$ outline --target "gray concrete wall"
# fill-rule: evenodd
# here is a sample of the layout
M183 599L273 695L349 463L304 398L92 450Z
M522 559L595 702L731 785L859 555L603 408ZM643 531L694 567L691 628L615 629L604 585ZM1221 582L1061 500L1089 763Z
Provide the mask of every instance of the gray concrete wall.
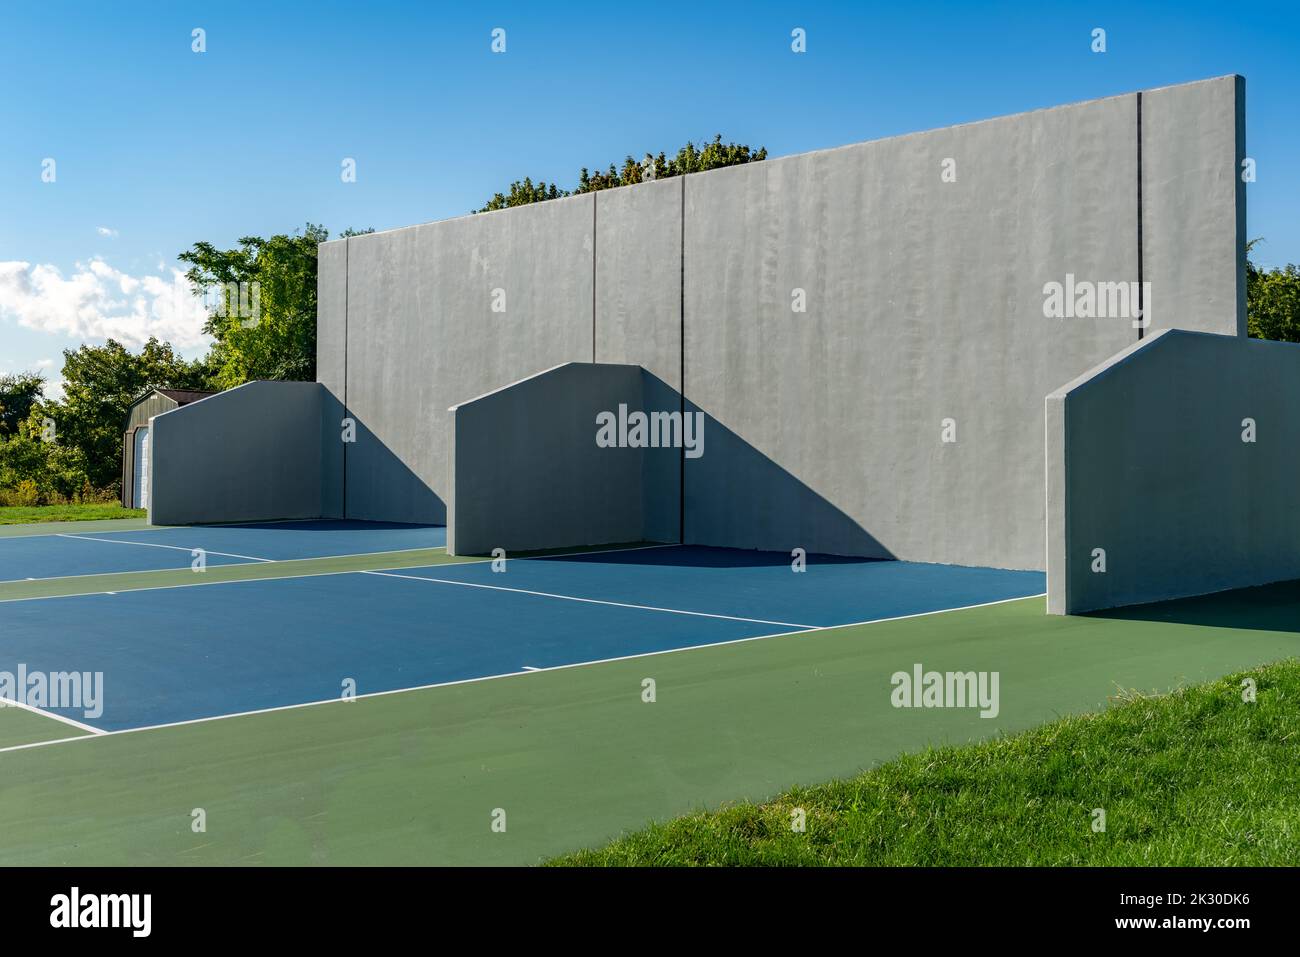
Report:
M358 424L358 440L346 450L346 513L349 518L442 523L445 519L449 407L454 403L566 361L590 361L593 353L593 199L590 195L348 239L347 324L347 410ZM504 291L505 312L493 312L494 290Z
M684 178L675 178L596 193L596 362L639 364L648 371L646 401L656 408L681 408L682 316L682 203ZM682 456L658 455L645 458L647 499L645 539L659 541L680 540Z
M150 523L167 525L322 517L322 421L327 393L319 383L256 381L155 416L150 421L150 461L148 514Z
M346 401L361 433L346 453L347 515L359 518L441 522L446 514L448 405L562 362L595 360L643 365L661 384L661 398L683 391L685 406L707 414L705 457L678 463L683 498L665 461L647 483L668 490L652 508L655 537L667 537L677 510L687 542L895 557L915 560L1042 569L1045 561L1042 400L1048 392L1138 339L1132 318L1046 319L1043 285L1074 277L1092 282L1152 281L1154 323L1235 334L1245 323L1240 244L1245 212L1234 162L1244 154L1241 79L1229 78L1122 96L347 240L345 247ZM507 314L490 312L492 288L508 292ZM940 441L947 418L955 419L957 442ZM805 291L806 313L790 309L795 288ZM941 180L947 159L954 163L956 182ZM338 271L336 254L322 259L322 271ZM322 275L322 297L339 279ZM337 305L321 321L339 324Z
M1300 505L1295 476L1300 475L1300 345L1174 330L1158 334L1054 392L1046 400L1049 553L1048 558L1049 612L1074 613L1300 578ZM1245 418L1256 422L1255 442L1243 441ZM1104 549L1105 571L1094 570L1095 549Z
M648 540L646 480L646 459L677 460L677 450L597 446L597 415L602 412L618 413L620 403L632 411L649 411L646 394L652 378L637 365L567 363L452 408L448 493L448 552L463 555L487 554L497 547L513 551Z
M1039 568L1044 560L1040 396L1137 337L1128 320L1049 320L1042 315L1044 282L1077 276L1136 279L1136 101L1128 96L708 173L688 180L686 194L686 395L729 439L686 467L687 541L882 556L962 564ZM806 291L807 313L792 312L792 289ZM956 183L941 182L942 162L956 162ZM956 420L956 443L941 442L946 418Z
M1147 91L1142 94L1144 278L1152 283L1151 329L1179 328L1246 336L1245 294L1246 187L1241 178L1241 162L1245 157L1245 78L1232 76Z
M318 248L318 271L317 380L327 391L325 412L322 427L329 429L323 441L323 477L322 508L324 517L341 518L344 513L344 479L347 448L342 440L346 396L347 272L348 239L322 243Z

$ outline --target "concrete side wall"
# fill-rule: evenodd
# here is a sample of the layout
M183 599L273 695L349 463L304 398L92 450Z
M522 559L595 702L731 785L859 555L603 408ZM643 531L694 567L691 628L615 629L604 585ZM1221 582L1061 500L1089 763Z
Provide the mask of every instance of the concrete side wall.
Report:
M1241 160L1245 158L1245 80L1238 75L1148 91L1142 93L1142 146L1144 279L1151 282L1151 329L1178 328L1246 336L1245 263L1246 223L1246 187L1241 178Z
M1050 508L1048 577L1050 613L1073 613L1300 578L1300 513L1295 478L1300 472L1300 345L1174 330L1153 337L1050 395L1046 402L1048 445L1047 470ZM1243 441L1246 418L1255 421L1255 442ZM1105 572L1093 571L1097 548L1105 551Z
M340 239L318 245L317 309L317 380L341 401L345 398L347 313L348 261L349 239Z
M150 423L149 520L151 524L183 524L322 517L321 425L326 391L319 383L258 381L247 384L153 417Z
M683 177L596 193L596 362L631 363L643 366L648 372L646 400L654 409L680 408L682 347L681 338L682 217ZM681 533L681 489L682 459L679 455L656 455L646 459L647 506L645 539L658 541L678 541Z
M323 449L324 457L323 517L342 518L344 513L344 468L346 449L341 439L346 397L347 273L348 239L322 243L318 248L318 267L317 380L327 391L323 427L328 424L329 430Z
M459 405L451 410L451 454L448 505L448 552L463 555L485 554L497 547L512 551L645 540L645 458L666 456L675 460L676 450L597 446L598 413L643 409L647 376L639 366L570 362Z
M708 415L709 451L686 467L686 538L690 542L898 557L902 559L1034 569L1044 565L1041 396L1137 338L1130 319L1044 319L1044 283L1067 278L1137 280L1136 96L1126 96L703 174L686 180L686 398ZM957 442L943 443L944 419L954 420ZM956 182L941 181L944 160L955 161ZM791 309L795 289L804 290L807 312Z
M349 518L439 523L444 522L450 405L564 361L589 361L593 351L593 197L589 195L348 239L348 294L347 404L358 425L357 442L347 448L346 513ZM504 301L504 312L493 312L493 304Z

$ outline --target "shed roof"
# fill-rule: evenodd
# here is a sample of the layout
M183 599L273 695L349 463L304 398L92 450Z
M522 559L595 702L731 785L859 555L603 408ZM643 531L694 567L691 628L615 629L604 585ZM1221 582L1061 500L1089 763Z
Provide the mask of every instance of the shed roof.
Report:
M133 408L156 393L160 394L174 401L179 405L185 405L198 400L218 393L214 391L169 389L165 388L151 388L132 401L130 408Z
M181 390L161 388L154 390L176 401L177 401L181 406L218 393L214 391L190 390Z

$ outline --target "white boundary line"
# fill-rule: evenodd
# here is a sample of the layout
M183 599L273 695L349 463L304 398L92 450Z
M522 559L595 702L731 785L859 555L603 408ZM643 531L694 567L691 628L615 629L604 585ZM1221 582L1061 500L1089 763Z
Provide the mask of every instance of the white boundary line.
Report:
M788 622L750 618L720 614L588 598L495 585L405 574L390 571L364 570L363 574L499 591L554 599L641 610L780 626L806 630L817 626Z
M194 551L202 551L209 554L242 559L252 562L268 563L274 561L269 559L202 548L201 546L183 546L154 543L140 543L113 539L97 538L86 535L61 533L57 536L63 538L140 547L150 547L184 551L192 553Z
M145 532L153 532L186 527L184 526L145 526L124 529L118 528L109 528L87 531L86 534L131 534ZM52 531L44 531L30 534L0 534L0 544L9 541L21 541L34 538L57 537L68 533ZM70 527L89 524L85 521L67 521L47 524ZM0 526L1 529L13 526Z
M5 697L0 697L0 708L7 707L16 707L75 727L82 730L89 732L93 735L103 735L109 732L94 727L29 704Z
M162 590L203 586L228 585L334 575L359 574L365 570L339 570L213 581L206 581L148 586L140 588L120 588L114 591L104 590L52 595L37 595L18 598L0 598L0 604L18 602L55 600L69 598ZM528 561L643 550L679 546L676 542L598 550L586 552L569 552L513 559L511 561ZM433 564L440 567L444 566L449 568L490 562L496 560L491 558L468 558L460 560ZM370 554L390 554L386 553L359 553L355 555L332 556L338 558L364 557ZM212 566L216 568L230 568L252 563L232 563L228 565ZM29 579L18 579L0 584L25 584ZM152 569L150 573L177 571L182 569ZM107 572L102 575L135 574L134 572ZM417 551L438 549L411 549L398 551ZM53 581L59 579L35 579L31 581ZM303 561L312 559L294 559L285 561ZM93 575L65 577L98 577ZM432 567L415 565L410 568ZM387 569L376 569L370 571L383 571ZM276 565L282 562L269 562Z
M347 519L322 519L290 519L242 522L205 523L193 525L145 525L134 528L104 528L87 532L87 534L133 534L139 532L151 532L173 530L219 528L245 528L294 523L314 523L360 521ZM28 534L0 534L0 542L9 539L21 539L43 537L55 537L66 533L51 531ZM23 527L34 525L74 527L90 522L73 520L60 522L25 523ZM103 519L90 521L122 523L130 519ZM425 528L445 528L445 526L431 525ZM4 525L0 529L20 526Z
M814 634L820 632L913 619L1046 597L1046 592L1036 594L881 619L814 627L795 631L768 634L594 660L498 674L361 694L349 700L335 698L118 730L77 737L29 743L0 748L0 754L16 751L99 738L106 738L137 733L332 704L349 704L357 700L382 697L438 688L479 683L494 680L674 654L770 639Z
M249 578L212 581L203 581L132 588L125 588L53 595L39 595L16 598L0 598L0 604L34 601L48 601L80 597L90 597L102 595L113 595L204 586L229 585L335 575L357 574L357 571L343 570L341 571L316 572ZM229 565L213 566L217 568L239 567L246 564L255 566L259 563L233 563ZM170 570L152 570L156 572ZM22 579L15 583L23 583Z
M406 549L397 549L372 552L346 553L346 554L283 559L260 559L254 562L233 562L219 567L230 567L261 562L276 564L296 562L369 557L420 551L435 552L445 551L445 546L434 546ZM171 572L183 569L171 566L170 568L141 569L122 571L114 571L6 580L0 580L0 585L22 583L55 581L113 575L153 574L160 572ZM208 554L223 554L209 551ZM129 544L147 544L145 543L125 543Z

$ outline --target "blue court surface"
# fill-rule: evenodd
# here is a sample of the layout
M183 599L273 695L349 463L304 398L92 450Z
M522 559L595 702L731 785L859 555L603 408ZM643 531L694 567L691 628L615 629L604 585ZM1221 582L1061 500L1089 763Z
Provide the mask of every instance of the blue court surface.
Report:
M74 523L65 531L46 535L0 539L0 582L96 574L158 570L191 567L193 549L204 549L208 565L327 557L446 546L445 527L330 520L236 525L175 527L119 532L78 533Z
M48 709L101 730L121 730L339 698L348 680L363 694L674 650L833 625L886 619L1039 594L1045 589L1042 573L809 556L807 572L794 573L788 555L688 546L667 546L560 557L509 560L505 572L493 572L491 563L455 564L19 601L0 602L0 671L103 673L103 713L87 715L83 709ZM263 528L230 530L226 539L208 539L240 553L301 556L309 546L293 527L267 537ZM427 543L428 529L407 533L374 528L365 545ZM312 553L334 554L327 532ZM159 533L175 538L193 528ZM362 538L347 538L351 550Z

